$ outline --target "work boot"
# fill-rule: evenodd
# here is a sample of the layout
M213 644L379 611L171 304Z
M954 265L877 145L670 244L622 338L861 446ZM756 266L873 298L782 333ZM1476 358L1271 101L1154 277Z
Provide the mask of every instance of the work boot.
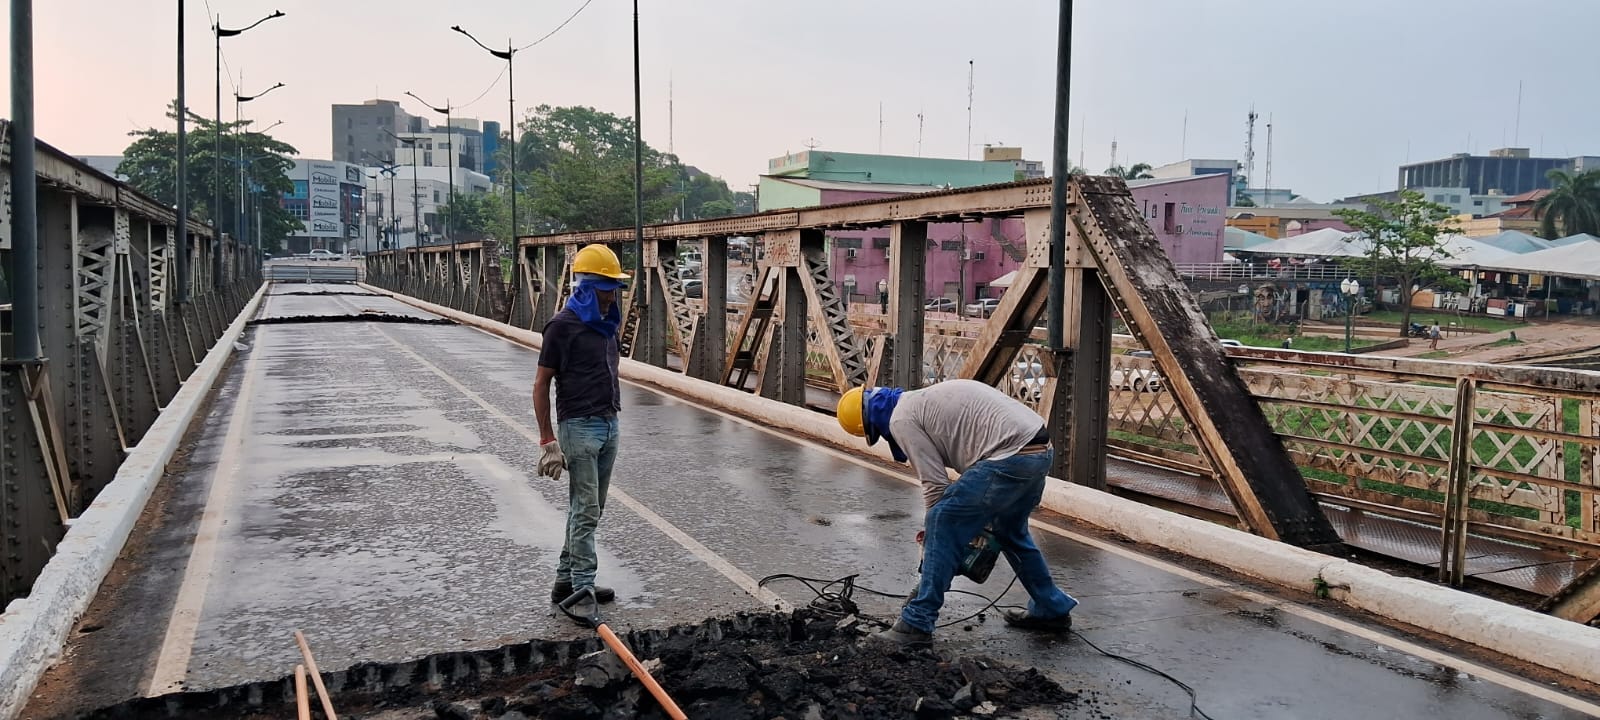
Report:
M868 642L877 645L890 646L906 648L923 648L930 647L932 643L932 633L924 632L906 624L903 620L899 620L891 628L868 636Z
M551 593L551 602L558 603L572 595L575 589L570 582L564 582L558 581L553 587ZM611 588L594 586L596 600L601 603L613 602L615 598L615 591Z
M584 591L575 593L564 600L559 606L563 613L583 625L592 625L598 622L598 605L592 593Z
M1025 610L1011 609L1004 612L1003 619L1007 625L1022 629L1046 632L1065 633L1070 631L1072 623L1070 613L1057 617L1042 617L1034 615Z

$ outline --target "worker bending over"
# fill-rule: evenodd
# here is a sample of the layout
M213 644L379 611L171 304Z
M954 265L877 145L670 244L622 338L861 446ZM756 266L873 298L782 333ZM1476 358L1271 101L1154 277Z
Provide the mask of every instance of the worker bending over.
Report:
M917 589L892 628L872 636L874 640L909 645L929 643L947 592L970 543L987 527L1031 599L1027 611L1007 610L1004 622L1020 628L1063 632L1071 629L1070 613L1078 602L1058 588L1029 531L1029 514L1039 505L1053 454L1043 421L1034 411L989 385L971 380L950 380L911 392L896 388L855 388L845 393L837 407L836 418L846 431L866 438L869 446L885 438L896 462L910 462L922 483L925 507L922 573ZM959 471L959 480L949 484L946 467Z
M574 289L566 304L544 327L533 401L541 442L540 474L559 481L564 470L569 471L569 502L564 543L559 558L550 601L559 602L592 588L595 602L609 602L616 596L612 589L595 585L598 564L595 535L607 498L610 479L619 448L618 414L620 406L618 330L622 320L616 297L629 276L623 273L617 255L603 244L584 246L573 259ZM558 425L553 433L550 418L550 389L554 380ZM578 608L579 615L592 615L593 607Z

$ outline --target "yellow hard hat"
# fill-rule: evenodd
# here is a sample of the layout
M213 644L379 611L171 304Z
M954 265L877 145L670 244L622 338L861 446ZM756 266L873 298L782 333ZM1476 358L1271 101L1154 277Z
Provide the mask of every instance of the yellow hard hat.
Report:
M594 274L618 280L628 280L630 276L622 272L620 261L615 253L607 246L600 244L591 244L581 248L573 260L572 272L576 274Z
M866 437L863 401L864 388L857 387L849 390L843 394L838 403L836 410L836 417L840 425L846 432L859 437Z

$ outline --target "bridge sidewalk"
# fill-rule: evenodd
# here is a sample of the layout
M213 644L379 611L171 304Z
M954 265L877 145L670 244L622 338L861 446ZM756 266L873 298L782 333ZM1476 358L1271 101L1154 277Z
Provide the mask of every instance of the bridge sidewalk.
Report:
M183 681L191 688L282 676L298 660L289 632L306 630L325 669L542 637L577 638L582 632L545 602L561 534L565 488L533 476L538 454L528 399L536 354L466 327L354 321L257 325L168 478L106 588L75 634L65 658L40 685L26 718L64 717ZM620 593L610 617L620 626L659 626L811 599L800 585L769 585L778 597L752 595L755 579L782 572L829 578L859 573L864 585L901 592L914 583L920 498L904 477L630 385L624 389L623 447L601 537L602 579ZM1040 540L1059 582L1082 600L1076 626L1098 644L1168 671L1197 688L1204 709L1215 717L1585 717L1582 704L1509 677L1522 671L1423 640L1433 650L1403 653L1371 619L1334 623L1308 598L1286 596L1215 573L1175 567L1141 549L1091 537L1055 518L1041 517ZM1081 643L1016 634L990 618L941 630L940 642L1037 665L1073 688L1094 688L1118 717L1182 717L1188 700L1174 685L1101 657ZM306 288L285 285L264 309L265 316L401 312L398 302L379 297L280 295ZM944 618L954 620L983 608L980 599L952 595ZM962 588L994 594L1011 578L1003 567L986 586ZM892 616L895 601L867 599L864 611ZM1021 604L1026 595L1013 588L1005 602Z

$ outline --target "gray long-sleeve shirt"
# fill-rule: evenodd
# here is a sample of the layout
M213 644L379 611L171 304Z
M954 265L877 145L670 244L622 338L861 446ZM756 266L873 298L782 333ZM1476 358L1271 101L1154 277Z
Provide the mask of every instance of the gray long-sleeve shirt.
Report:
M963 472L978 461L1004 459L1014 455L1039 433L1044 426L1042 418L1030 408L988 385L974 380L951 380L902 394L889 422L889 433L907 456L923 485L925 506L930 507L939 500L948 484L947 467Z

